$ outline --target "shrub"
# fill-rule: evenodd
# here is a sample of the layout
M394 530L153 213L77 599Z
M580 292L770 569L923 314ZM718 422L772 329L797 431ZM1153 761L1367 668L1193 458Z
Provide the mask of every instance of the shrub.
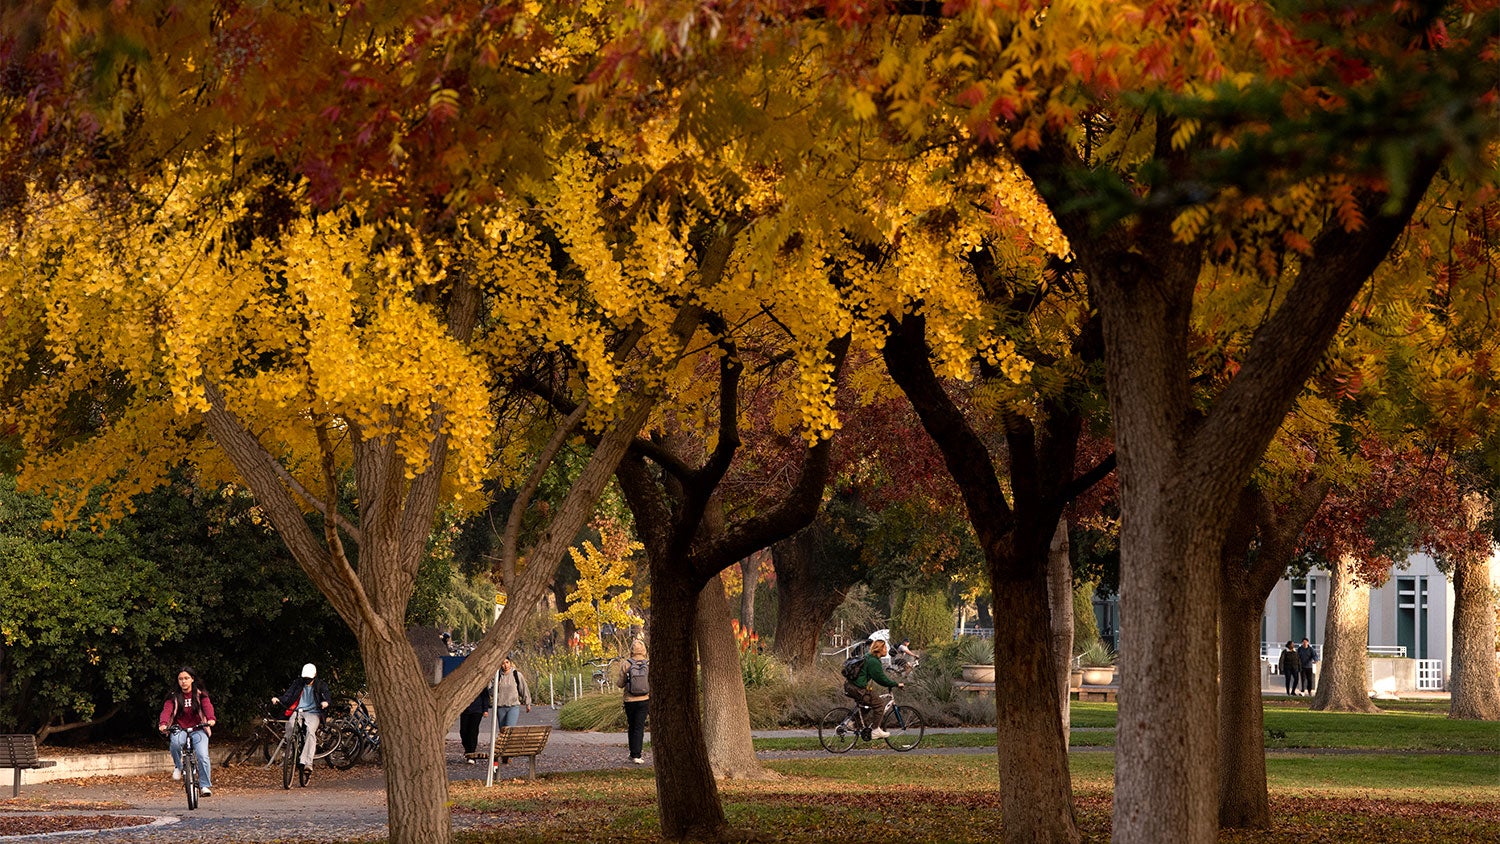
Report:
M566 703L559 711L559 724L562 729L586 731L608 731L625 730L626 724L621 695L605 691L604 693L588 693L581 697Z
M910 637L917 647L930 647L951 641L953 632L952 611L946 595L940 590L909 591L902 600L896 625L903 635Z

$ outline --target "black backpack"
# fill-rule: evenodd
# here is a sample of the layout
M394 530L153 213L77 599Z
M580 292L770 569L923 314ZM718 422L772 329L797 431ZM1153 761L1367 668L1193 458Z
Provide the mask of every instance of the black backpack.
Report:
M634 696L644 696L649 695L649 680L648 676L649 664L648 660L630 660L622 684L627 694Z
M856 682L856 679L862 669L865 659L864 655L858 655L847 658L844 663L841 670L844 677L848 682L852 683Z

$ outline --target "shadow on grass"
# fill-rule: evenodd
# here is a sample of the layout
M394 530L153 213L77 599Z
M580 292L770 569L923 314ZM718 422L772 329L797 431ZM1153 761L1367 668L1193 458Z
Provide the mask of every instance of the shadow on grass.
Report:
M996 765L988 756L908 756L869 754L862 756L779 761L767 765L783 777L765 782L725 781L719 791L731 829L727 840L821 842L858 830L861 838L910 842L988 842L996 840L1000 816ZM1401 757L1352 756L1273 759L1269 771L1274 823L1271 830L1226 832L1219 840L1239 842L1330 841L1500 841L1500 786L1493 757L1428 757L1404 760L1410 771L1400 770ZM460 842L552 842L563 841L638 842L657 840L655 785L649 771L614 771L548 776L536 784L513 783L487 791L480 786L454 785L455 806L492 828L459 835ZM1076 816L1084 841L1108 841L1114 759L1107 754L1080 754L1072 759Z

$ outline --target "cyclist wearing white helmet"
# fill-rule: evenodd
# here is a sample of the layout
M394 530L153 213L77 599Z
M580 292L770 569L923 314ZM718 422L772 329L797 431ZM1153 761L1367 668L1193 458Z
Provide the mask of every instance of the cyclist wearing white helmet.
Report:
M285 703L283 714L288 720L285 734L289 740L293 738L295 725L300 721L305 725L306 737L299 762L301 768L310 772L313 758L316 750L316 734L321 722L323 711L327 709L331 701L326 682L317 678L316 665L309 663L304 665L300 677L292 681L285 692L271 700L274 705L281 706Z

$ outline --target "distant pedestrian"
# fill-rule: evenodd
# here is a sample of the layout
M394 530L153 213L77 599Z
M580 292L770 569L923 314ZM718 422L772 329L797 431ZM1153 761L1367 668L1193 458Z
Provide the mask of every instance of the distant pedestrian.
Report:
M477 749L480 724L483 718L488 715L491 707L491 694L490 689L487 685L475 699L460 715L460 736L467 764L476 764L476 760L479 756Z
M531 710L532 702L528 684L523 674L516 668L512 659L508 655L502 662L495 703L498 727L510 727L518 724L520 706L524 705L528 714Z
M1312 694L1314 686L1314 664L1318 661L1316 651L1311 646L1308 638L1304 638L1297 652L1299 659L1299 667L1302 690L1307 694Z
M1281 653L1278 665L1278 669L1284 678L1287 695L1297 695L1298 682L1301 672L1301 663L1293 642L1289 640Z
M633 763L644 764L643 752L644 734L649 706L649 660L645 642L636 638L631 644L628 660L619 662L615 682L624 692L623 703L626 716L630 758Z

